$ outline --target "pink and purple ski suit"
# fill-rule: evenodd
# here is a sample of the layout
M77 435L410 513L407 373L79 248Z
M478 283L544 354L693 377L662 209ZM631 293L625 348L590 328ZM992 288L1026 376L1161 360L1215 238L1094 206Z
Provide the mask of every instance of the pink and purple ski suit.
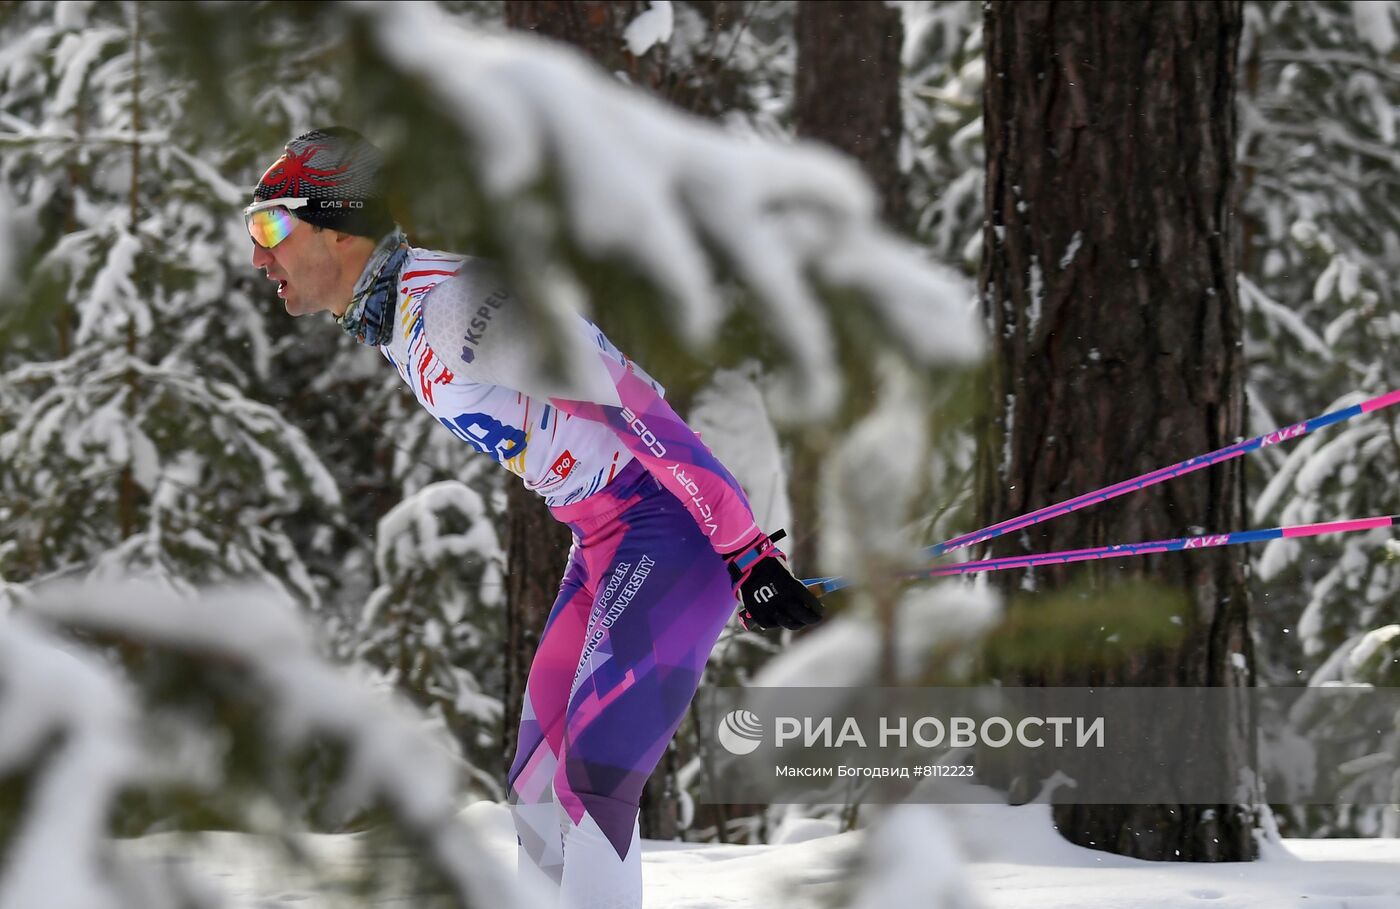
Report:
M379 346L425 408L459 438L498 461L545 498L554 516L573 530L573 551L529 672L517 751L509 775L510 799L520 846L521 875L559 891L561 906L640 907L641 889L637 817L640 793L691 703L712 647L737 605L722 553L737 550L760 534L741 486L665 401L662 389L581 316L561 345L572 370L561 380L538 365L523 303L511 297L489 267L462 256L411 248L399 269L391 336Z

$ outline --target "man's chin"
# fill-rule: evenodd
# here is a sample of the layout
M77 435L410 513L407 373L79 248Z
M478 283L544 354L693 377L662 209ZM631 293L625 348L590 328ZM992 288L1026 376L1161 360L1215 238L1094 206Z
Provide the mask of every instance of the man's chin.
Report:
M329 310L327 306L319 305L313 300L303 299L300 295L294 296L289 295L284 298L284 307L287 313L294 317L299 317Z
M284 306L287 313L294 317L300 317L315 312L314 308L308 307L304 302L289 296L284 299Z

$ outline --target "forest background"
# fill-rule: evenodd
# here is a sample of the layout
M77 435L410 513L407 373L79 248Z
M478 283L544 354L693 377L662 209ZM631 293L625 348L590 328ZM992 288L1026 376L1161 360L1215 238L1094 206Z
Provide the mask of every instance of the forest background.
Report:
M869 583L830 602L829 641L870 641L872 661L851 683L939 684L995 679L1153 679L1150 652L1192 654L1191 643L1124 645L1093 666L1063 659L1085 632L1113 639L1121 583L1144 579L1200 600L1202 580L1128 568L1092 575L1089 595L1063 575L1025 573L998 589L900 588L879 581L920 547L1053 499L1007 499L995 486L1038 488L1025 420L1051 387L1025 383L1047 348L998 342L1074 311L1046 256L1018 257L1014 214L1027 238L1057 236L1055 258L1115 252L1114 239L1067 200L1061 212L1004 196L1069 184L1031 185L1034 150L1016 129L1016 83L1043 79L1063 49L1143 60L1182 23L1135 3L1122 22L1103 21L1091 4L684 2L432 3L432 21L481 33L529 31L577 47L613 79L748 143L827 142L860 163L884 222L967 292L929 304L929 325L981 318L990 342L919 357L863 324L846 288L826 279L811 315L844 341L831 362L841 386L803 398L787 378L813 375L797 340L772 324L771 288L719 253L723 327L704 345L657 298L656 273L590 246L564 218L533 235L529 216L580 204L548 176L531 187L520 217L503 216L471 151L473 132L443 104L449 47L394 45L392 13L350 5L23 2L0 7L0 276L0 614L38 613L48 583L142 577L179 592L256 579L311 622L320 656L414 702L475 796L501 799L524 675L569 542L528 493L419 410L392 371L321 319L290 320L256 271L238 210L286 138L335 122L360 129L393 151L403 222L418 245L491 254L528 275L523 235L545 263L561 263L596 322L670 388L670 398L745 483L767 527L789 526L798 574L855 573ZM1186 47L1230 78L1205 113L1225 144L1215 176L1190 165L1152 178L1168 194L1215 193L1234 265L1216 278L1239 337L1221 348L1223 444L1361 401L1400 386L1393 355L1400 319L1392 278L1400 264L1395 3L1251 2L1202 5ZM1247 590L1232 646L1247 658L1246 684L1396 683L1400 584L1396 547L1374 534L1276 542L1231 553L1211 584ZM1232 503L1205 516L1174 514L1175 536L1400 512L1400 433L1386 416L1260 452L1207 494ZM645 836L761 843L791 809L695 805L703 732L688 722L647 789ZM233 785L224 798L192 810L190 794L123 796L113 832L149 833L182 811L192 824L247 826ZM734 686L783 676L773 662L804 642L731 629L712 658L707 683ZM1400 824L1384 806L1304 810L1275 803L1272 822L1290 836L1397 835ZM1161 374L1128 372L1084 386L1098 406L1153 422L1200 419L1189 398L1150 395L1166 415L1141 409ZM150 692L210 682L183 663L146 656L138 633L105 631L97 642ZM34 753L0 769L0 845L14 827L42 759ZM1039 598L1041 652L1007 657L1008 621ZM289 812L315 828L326 796L302 766ZM1394 757L1358 770L1358 793L1397 793ZM1107 523L1067 525L1061 543L1127 542ZM1148 321L1164 337L1193 318L1164 296ZM954 637L937 627L955 600L980 617ZM1128 111L1093 96L1087 123L1128 122ZM1130 28L1147 43L1093 43L1094 29ZM1201 453L1153 443L1149 467ZM853 803L811 809L855 824L862 809ZM1108 307L1050 327L1109 325ZM1117 817L1058 819L1085 836ZM1039 52L1009 39L1021 28L1046 36ZM949 658L969 643L988 648L981 662ZM1119 849L1151 857L1181 839ZM1186 97L1173 89L1157 102L1170 110ZM1238 830L1265 823L1250 805ZM1051 538L1025 538L1013 545L1044 550ZM1020 290L996 285L1010 267Z

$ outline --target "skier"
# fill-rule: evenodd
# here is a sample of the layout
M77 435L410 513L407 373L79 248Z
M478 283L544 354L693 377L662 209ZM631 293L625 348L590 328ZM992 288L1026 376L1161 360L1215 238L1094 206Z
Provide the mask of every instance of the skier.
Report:
M329 310L346 332L383 353L426 409L460 440L491 456L544 497L554 517L573 531L570 559L529 671L518 742L508 781L522 876L554 889L562 907L640 907L642 891L637 818L640 794L692 700L709 653L737 604L745 628L799 628L819 620L820 604L792 574L772 537L760 531L740 485L664 400L662 388L580 315L562 346L581 367L570 379L544 379L529 367L531 325L489 265L467 256L412 248L389 214L382 186L382 155L350 129L312 130L290 141L257 185L244 217L253 243L252 265L264 271L292 316Z

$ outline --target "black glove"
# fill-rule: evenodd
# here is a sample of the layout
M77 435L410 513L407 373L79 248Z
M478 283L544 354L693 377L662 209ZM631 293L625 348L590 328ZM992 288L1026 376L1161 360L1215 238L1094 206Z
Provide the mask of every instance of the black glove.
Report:
M818 599L789 571L784 554L773 545L786 534L780 530L769 536L761 535L741 549L724 556L741 606L739 616L745 628L750 630L777 628L797 629L818 622L823 615Z

